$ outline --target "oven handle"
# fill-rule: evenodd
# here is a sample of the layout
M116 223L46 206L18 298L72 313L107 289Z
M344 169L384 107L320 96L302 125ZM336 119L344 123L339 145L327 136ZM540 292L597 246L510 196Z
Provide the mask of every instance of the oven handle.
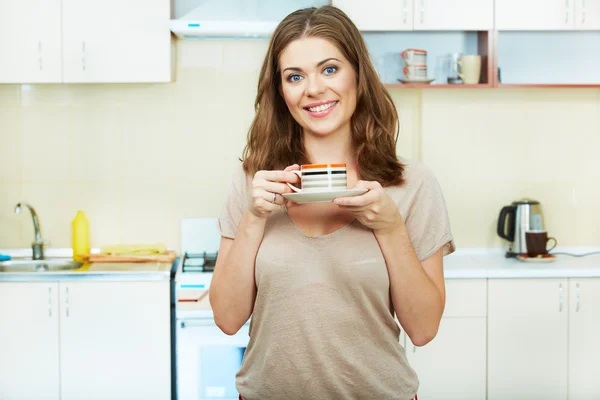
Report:
M197 319L194 319L190 320L184 320L180 321L180 327L183 328L201 327L208 326L215 326L215 324L214 320L210 319L203 319L195 320Z

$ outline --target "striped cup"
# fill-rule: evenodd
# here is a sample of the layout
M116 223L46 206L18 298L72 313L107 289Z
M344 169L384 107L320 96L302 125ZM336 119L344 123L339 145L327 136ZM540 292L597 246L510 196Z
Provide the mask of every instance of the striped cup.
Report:
M320 192L340 190L346 190L347 186L346 163L337 163L335 164L308 164L302 165L300 170L295 170L290 172L296 173L301 179L301 184L302 188L298 188L288 183L288 184L294 191L303 193L308 192Z

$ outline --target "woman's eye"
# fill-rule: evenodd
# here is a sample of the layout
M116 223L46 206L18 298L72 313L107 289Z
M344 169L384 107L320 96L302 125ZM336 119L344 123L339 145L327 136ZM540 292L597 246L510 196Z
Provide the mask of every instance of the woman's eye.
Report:
M333 66L328 66L330 67L325 68L324 72L329 75L332 74L337 71L337 67Z
M288 81L293 82L297 82L302 79L300 75L294 74L295 75L291 75L288 77Z

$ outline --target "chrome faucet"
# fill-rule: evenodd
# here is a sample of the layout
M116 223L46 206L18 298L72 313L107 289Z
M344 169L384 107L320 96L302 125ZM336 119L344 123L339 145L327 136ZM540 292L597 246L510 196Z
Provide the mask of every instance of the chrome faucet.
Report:
M44 242L41 235L40 225L38 216L36 212L33 207L26 203L18 203L15 207L15 213L20 214L22 206L26 206L30 211L33 221L35 237L34 241L32 244L32 260L39 260L44 259Z

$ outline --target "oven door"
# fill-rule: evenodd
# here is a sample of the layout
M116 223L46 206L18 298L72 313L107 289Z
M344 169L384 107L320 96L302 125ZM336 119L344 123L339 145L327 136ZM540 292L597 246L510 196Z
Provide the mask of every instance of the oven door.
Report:
M238 393L235 386L236 373L240 370L243 356L249 341L249 324L245 324L235 335L231 336L225 334L217 327L212 318L193 318L177 320L176 343L177 341L176 358L177 394L178 400L204 400L215 399L238 400Z

